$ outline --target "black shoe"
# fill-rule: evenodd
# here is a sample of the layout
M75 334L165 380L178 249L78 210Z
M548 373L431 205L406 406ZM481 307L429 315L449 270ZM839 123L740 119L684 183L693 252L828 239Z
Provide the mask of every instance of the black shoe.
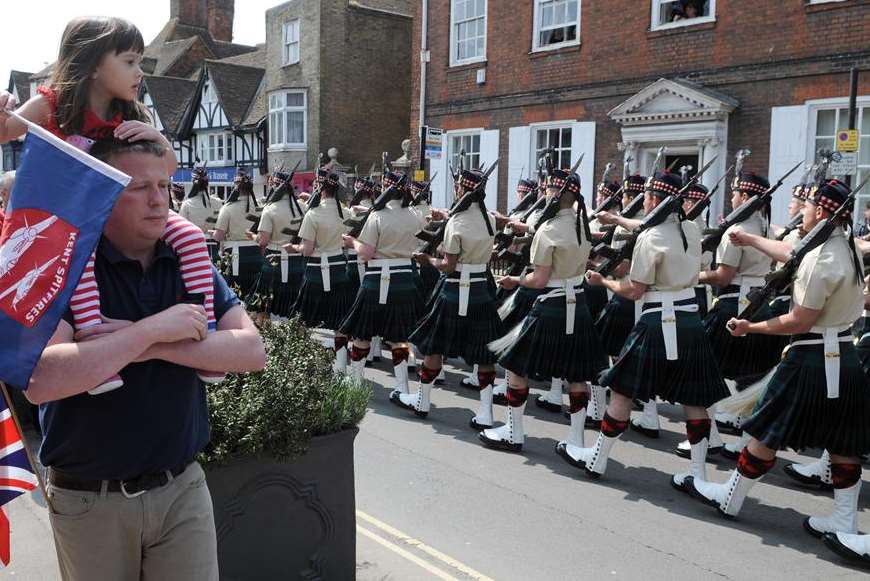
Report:
M660 431L656 429L652 429L637 425L633 422L629 422L630 427L632 430L652 439L658 439L660 435Z
M494 440L487 437L484 432L480 432L479 438L483 445L489 448L499 450L513 452L519 452L522 448L522 444L511 443L503 440Z
M428 411L421 411L416 409L413 405L409 405L402 402L399 396L399 392L393 392L390 396L390 401L394 404L401 408L413 411L415 415L421 418L425 419L428 415Z
M819 531L815 529L810 525L809 521L810 517L808 517L803 520L803 529L807 532L812 536L816 538L821 538L825 535L825 531Z
M472 378L466 377L461 380L460 385L465 388L475 390L479 390L478 386L475 382L474 384Z
M543 396L538 396L535 401L536 405L541 408L551 412L558 413L562 411L562 405L553 403L548 400Z
M690 490L686 486L687 480L684 480L682 484L678 484L675 479L675 476L671 476L669 480L671 487L677 490L687 494L691 494Z
M555 447L556 454L563 458L567 463L579 469L584 470L587 468L584 462L576 460L567 453L567 442L558 442Z
M691 449L683 449L678 446L675 450L675 454L680 457L686 459L691 459ZM716 447L708 447L707 454L708 458L710 456L718 455L723 451L724 446L720 446Z
M474 416L469 420L469 426L474 430L481 432L486 429L489 429L493 427L493 425L487 425L481 424L477 422Z
M741 436L743 432L741 428L728 423L724 423L716 420L716 425L720 433L724 433L730 435Z
M834 489L831 484L824 483L820 477L816 475L810 476L803 475L793 468L794 464L789 464L784 467L784 473L793 480L800 486L806 488L827 490Z
M825 545L834 552L842 557L855 562L862 563L866 565L870 565L870 556L858 554L850 548L842 544L835 533L825 533L822 538Z

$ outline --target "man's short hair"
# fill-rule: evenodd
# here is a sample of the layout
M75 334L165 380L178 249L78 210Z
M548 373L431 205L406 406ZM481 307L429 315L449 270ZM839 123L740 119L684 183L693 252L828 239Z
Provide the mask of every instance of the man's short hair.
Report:
M136 153L149 154L157 157L161 157L169 150L163 145L153 141L139 141L133 142L111 138L98 141L94 143L90 151L92 156L104 162L108 162L113 156L129 153Z
M14 185L16 172L14 171L8 171L0 175L0 191L8 191L10 192Z

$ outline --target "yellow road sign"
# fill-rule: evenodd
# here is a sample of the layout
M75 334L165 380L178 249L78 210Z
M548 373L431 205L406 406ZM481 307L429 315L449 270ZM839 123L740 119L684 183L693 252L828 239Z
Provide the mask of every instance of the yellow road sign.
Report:
M857 130L842 130L837 133L836 142L836 152L854 152L858 150L858 144L859 136Z

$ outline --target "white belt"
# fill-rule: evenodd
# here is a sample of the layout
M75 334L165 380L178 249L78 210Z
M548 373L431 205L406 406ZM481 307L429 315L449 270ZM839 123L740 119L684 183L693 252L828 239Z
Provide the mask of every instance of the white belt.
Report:
M870 310L866 310L865 308L862 313L862 317L870 317Z
M336 252L338 253L316 254L312 255L312 258L320 258L320 266L323 288L324 292L331 292L331 280L330 271L331 263L329 262L329 258L340 256L344 256L344 252Z
M738 297L738 313L742 311L749 303L747 296L749 292L752 288L763 287L766 281L764 277L748 276L741 276L736 278L731 284L739 286L739 291L736 293L730 293L718 296L719 299L731 298Z
M573 335L575 326L576 304L576 295L585 291L582 287L585 278L581 275L570 279L549 279L546 289L553 289L537 298L538 301L544 301L550 298L565 296L566 302L566 325L565 329L566 335Z
M467 312L470 295L470 287L472 283L486 282L486 278L479 278L471 279L472 274L486 273L487 269L487 264L457 264L456 269L460 274L459 278L447 278L446 283L459 283L459 316L463 317L467 316Z
M838 334L851 330L851 325L846 325L839 327L812 327L809 332L822 335L822 339L812 339L793 341L790 346L811 345L824 345L824 361L828 399L835 399L839 397L839 392L841 357L839 343L852 341L851 334L840 338Z
M232 276L238 276L239 272L239 248L242 247L258 246L258 243L254 241L224 241L224 248L228 247L232 249L231 267Z
M386 304L391 277L391 273L410 272L414 272L410 262L410 258L397 258L395 259L376 259L368 261L368 266L374 268L380 268L381 272L369 271L364 272L364 276L369 276L380 275L379 304Z
M670 361L678 360L676 320L676 312L697 312L699 308L697 302L690 305L674 305L675 302L697 298L694 289L690 287L679 291L649 291L644 294L642 301L639 301L635 304L660 303L662 307L643 309L644 313L661 312L662 331L666 350L666 358Z

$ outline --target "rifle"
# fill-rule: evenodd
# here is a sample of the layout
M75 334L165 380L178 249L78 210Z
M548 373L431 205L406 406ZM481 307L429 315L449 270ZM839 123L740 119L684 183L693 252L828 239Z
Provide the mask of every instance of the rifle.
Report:
M541 216L538 221L538 224L543 224L555 216L559 210L560 201L562 196L566 190L570 180L566 180L566 182L562 187L557 195L548 201ZM573 166L569 170L569 176L575 173L585 157L585 151L579 157Z
M619 250L609 253L596 269L598 273L605 277L609 275L625 260L630 259L639 236L644 232L663 223L672 213L679 212L688 191L712 165L717 158L714 157L674 195L669 195L645 217L641 224L631 232L625 243ZM716 187L720 185L727 173L722 177Z
M483 193L487 180L498 164L498 158L483 174L483 178L477 186L472 190L463 195L453 206L450 211L448 218L468 209L472 203L480 200ZM439 245L443 242L447 221L445 221L434 231L426 231L425 229L417 233L415 237L426 242L419 252L426 255L431 255L435 253Z
M370 209L363 213L357 216L348 218L343 222L345 226L349 227L348 235L354 238L358 237L371 214L376 211L382 210L386 207L387 202L391 201L397 192L401 192L404 185L407 180L407 176L402 175L398 181L382 193L375 201Z
M747 296L748 303L736 317L741 320L749 320L765 305L776 296L783 295L792 284L802 261L808 253L826 242L830 237L839 220L852 208L857 193L868 183L869 175L862 183L851 192L841 207L829 217L819 222L793 249L788 260L778 269L768 274L765 278L765 285L751 290Z
M600 229L604 233L598 243L594 246L590 252L589 260L595 260L598 256L607 254L614 237L615 231L615 226L611 226ZM633 219L643 207L644 199L644 195L638 195L618 214L622 218Z
M439 172L435 172L435 173L426 184L425 188L413 199L411 205L415 206L426 203L427 204L431 204L431 199L429 195L431 191L431 183L437 176Z
M755 195L733 211L726 217L721 225L706 232L702 242L702 252L713 251L717 248L722 237L727 229L736 224L742 223L763 206L774 192L779 189L787 178L803 164L803 160L793 167L775 184L769 188L764 193Z
M803 215L800 211L792 220L788 225L783 228L782 232L775 237L775 240L779 241L783 241L787 236L801 225L803 220Z
M727 177L731 170L735 168L736 164L728 168L712 190L707 193L702 199L698 200L686 214L685 219L687 221L695 221L701 214L710 205L712 197L716 192Z

